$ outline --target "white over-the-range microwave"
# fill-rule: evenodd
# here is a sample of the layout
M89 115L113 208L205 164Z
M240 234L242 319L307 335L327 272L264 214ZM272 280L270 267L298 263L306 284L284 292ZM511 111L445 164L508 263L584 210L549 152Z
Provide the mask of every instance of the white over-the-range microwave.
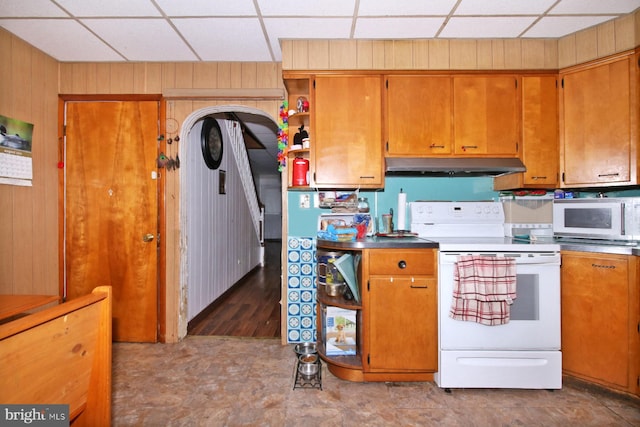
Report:
M640 241L640 197L631 197L629 198L596 198L574 199L556 199L553 203L553 228L554 236L559 237L629 241Z

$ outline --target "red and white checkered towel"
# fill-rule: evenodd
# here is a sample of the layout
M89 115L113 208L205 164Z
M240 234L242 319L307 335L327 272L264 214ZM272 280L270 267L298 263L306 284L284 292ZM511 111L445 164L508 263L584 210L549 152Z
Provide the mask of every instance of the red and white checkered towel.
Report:
M469 321L491 326L505 324L510 321L510 306L516 297L516 266L514 258L464 255L466 256L459 256L454 266L454 277L453 300L449 316L456 320Z

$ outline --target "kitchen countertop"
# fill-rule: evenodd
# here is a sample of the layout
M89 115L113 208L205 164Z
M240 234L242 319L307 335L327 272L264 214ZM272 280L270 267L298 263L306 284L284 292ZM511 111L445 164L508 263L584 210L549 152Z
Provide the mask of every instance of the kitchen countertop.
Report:
M640 246L636 244L615 243L611 242L604 242L596 240L590 240L586 239L582 240L577 239L569 240L561 238L552 239L557 243L560 244L561 250L565 250L585 252L603 253L612 254L629 255L640 256Z
M334 241L318 239L317 246L322 248L343 249L349 250L366 249L431 249L438 248L439 243L417 237L383 237L374 236L354 241Z
M374 249L436 249L440 246L437 242L417 237L404 237L400 238L392 237L384 237L372 236L364 239L353 241L333 241L318 239L317 246L322 248L351 250ZM640 256L640 245L633 245L604 243L597 240L539 239L528 244L534 245L541 243L555 243L560 245L561 250L628 255ZM522 244L524 242L520 241L518 243Z

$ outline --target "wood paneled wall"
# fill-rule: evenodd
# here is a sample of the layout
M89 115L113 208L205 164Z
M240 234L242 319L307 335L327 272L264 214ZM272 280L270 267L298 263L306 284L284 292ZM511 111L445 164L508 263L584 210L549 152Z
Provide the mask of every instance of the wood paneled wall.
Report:
M396 40L282 40L282 70L470 70L543 69L554 70L582 63L634 48L640 44L640 10L638 12L559 39L484 39L480 40L460 39Z
M58 168L57 114L58 108L58 62L4 30L0 30L0 50L2 57L0 64L0 114L34 124L32 147L33 182L31 187L24 187L0 184L0 294L58 294Z

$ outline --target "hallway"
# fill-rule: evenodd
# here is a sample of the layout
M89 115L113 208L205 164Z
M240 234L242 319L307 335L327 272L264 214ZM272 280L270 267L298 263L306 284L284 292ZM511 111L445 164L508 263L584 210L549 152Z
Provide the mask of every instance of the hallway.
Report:
M281 308L280 304L281 294L281 240L267 240L265 244L265 266L256 268L188 323L188 335L213 336L227 336L265 338L278 338L282 335L280 330Z

